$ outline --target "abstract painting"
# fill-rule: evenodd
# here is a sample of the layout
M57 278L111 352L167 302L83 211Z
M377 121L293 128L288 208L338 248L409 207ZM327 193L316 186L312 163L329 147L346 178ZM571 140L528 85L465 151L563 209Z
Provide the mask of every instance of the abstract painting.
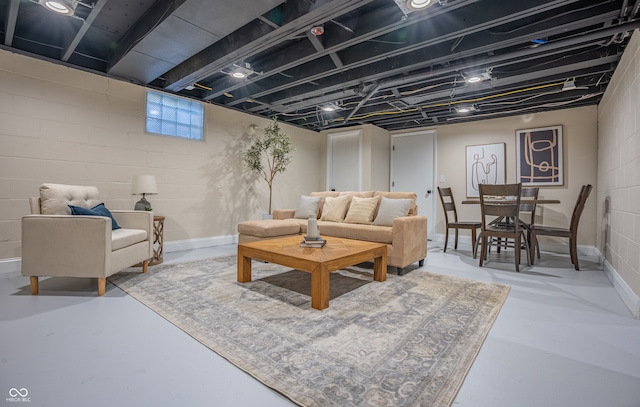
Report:
M505 153L506 147L505 143L491 144L468 146L466 148L467 197L472 198L479 197L479 184L504 184L506 180L505 165Z
M540 186L563 185L562 138L562 126L554 126L550 127L520 130L516 131L517 165L517 181L525 185Z

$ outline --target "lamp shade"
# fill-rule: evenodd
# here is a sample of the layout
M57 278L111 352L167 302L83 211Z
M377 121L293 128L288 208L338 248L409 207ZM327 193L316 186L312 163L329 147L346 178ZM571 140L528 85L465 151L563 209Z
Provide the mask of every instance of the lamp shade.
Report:
M150 195L154 195L158 193L156 178L154 175L134 175L133 177L131 193L133 195L141 195L145 194Z

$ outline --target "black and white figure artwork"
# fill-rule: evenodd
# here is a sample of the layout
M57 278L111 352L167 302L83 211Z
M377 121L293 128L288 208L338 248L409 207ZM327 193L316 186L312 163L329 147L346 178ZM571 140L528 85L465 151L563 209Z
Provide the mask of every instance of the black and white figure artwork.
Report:
M506 147L505 143L490 144L469 146L466 147L466 165L467 187L466 196L470 198L479 197L479 184L504 184L506 180L505 163L505 153Z

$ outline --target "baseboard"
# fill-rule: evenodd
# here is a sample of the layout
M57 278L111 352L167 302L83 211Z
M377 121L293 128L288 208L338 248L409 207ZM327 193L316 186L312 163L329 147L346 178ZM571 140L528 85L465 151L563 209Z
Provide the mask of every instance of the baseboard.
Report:
M540 242L540 248L542 251L546 251L554 253L563 253L568 254L569 250L568 245L559 243L548 243ZM577 247L579 256L587 256L598 257L600 253L595 246L589 245L578 245ZM458 239L458 244L464 247L471 247L471 237L467 235L460 235ZM436 234L436 238L435 240L444 244L445 236L444 234ZM454 239L450 233L448 247L453 247Z
M604 264L604 270L607 276L613 285L616 291L636 319L640 319L640 298L628 285L622 278L608 260L607 260L600 254L601 263Z
M227 235L225 236L217 236L202 238L198 238L174 241L164 242L163 249L165 253L188 250L232 244L237 244L238 240L238 235Z
M0 259L0 275L4 274L17 273L21 273L21 258L10 258L8 259Z
M238 235L228 235L226 236L219 236L203 238L190 239L175 241L165 241L163 247L163 252L167 253L171 252L218 246L232 244L236 244L238 240ZM6 274L17 273L21 273L21 258L10 258L8 259L0 259L0 275Z

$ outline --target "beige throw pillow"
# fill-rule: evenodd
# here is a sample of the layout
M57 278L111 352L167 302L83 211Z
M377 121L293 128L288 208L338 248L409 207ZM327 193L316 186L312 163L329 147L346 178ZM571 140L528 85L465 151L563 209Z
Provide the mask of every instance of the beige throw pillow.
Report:
M320 220L325 221L342 222L349 207L350 202L352 197L348 195L343 196L335 197L327 197L324 203L322 215Z
M319 206L321 200L321 196L314 197L302 195L299 200L299 202L294 215L294 218L302 219L306 219L312 216L317 217L318 206Z
M344 220L345 223L367 224L371 224L373 220L373 216L379 200L379 197L366 198L362 198L355 196L353 196L348 212Z
M382 197L379 210L375 220L374 219L373 225L384 226L393 226L393 218L407 216L408 213L413 201L412 199L389 199L385 197Z

